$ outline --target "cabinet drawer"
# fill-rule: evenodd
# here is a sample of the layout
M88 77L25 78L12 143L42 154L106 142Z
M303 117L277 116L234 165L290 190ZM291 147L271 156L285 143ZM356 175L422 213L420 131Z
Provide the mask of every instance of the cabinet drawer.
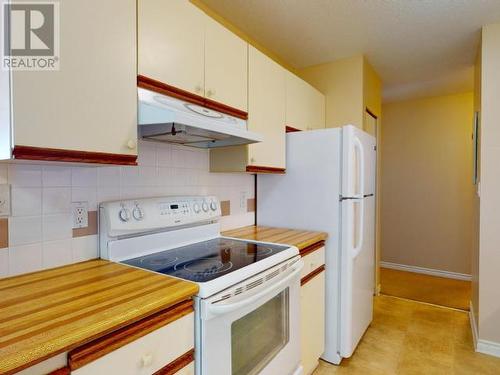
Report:
M301 278L305 277L313 271L325 264L325 246L317 249L313 251L302 257L304 262L304 266L301 273Z
M183 317L144 336L90 363L73 371L72 374L81 375L101 374L142 375L149 375L157 371L190 351L194 346L194 312ZM185 374L192 374L184 367L176 373Z

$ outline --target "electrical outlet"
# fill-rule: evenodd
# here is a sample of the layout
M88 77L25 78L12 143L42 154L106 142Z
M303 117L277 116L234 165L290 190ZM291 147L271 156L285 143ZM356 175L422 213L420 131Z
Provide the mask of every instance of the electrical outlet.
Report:
M3 184L1 185L0 186L0 217L5 216L3 217L12 215L11 214L11 202L10 185L8 184Z
M73 229L79 228L83 228L88 227L88 202L84 201L80 201L82 202L72 202L72 211L73 225Z

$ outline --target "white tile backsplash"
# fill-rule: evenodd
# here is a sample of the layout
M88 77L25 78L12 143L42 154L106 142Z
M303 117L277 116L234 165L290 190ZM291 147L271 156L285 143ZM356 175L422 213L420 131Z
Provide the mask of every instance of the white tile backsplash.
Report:
M42 167L37 165L25 164L8 164L8 179L10 184L14 187L42 187Z
M10 247L9 250L9 275L15 275L36 271L42 269L42 243L35 243L33 244L20 246Z
M85 187L97 186L97 167L73 167L72 170L72 186Z
M44 242L42 246L42 264L44 268L49 268L56 267L72 263L72 239L64 239L66 240L61 240Z
M73 262L79 262L97 258L98 256L98 238L95 234L91 236L79 237L72 239L72 258Z
M11 210L12 216L41 215L42 211L42 188L20 188L16 187L11 189Z
M5 249L0 249L0 278L9 276L9 249L7 248L3 248Z
M22 245L40 242L42 241L42 216L23 216L19 217L11 217L8 224L9 228L9 247L17 246Z
M4 164L0 164L0 184L4 184L8 183L8 165Z
M71 210L71 187L57 187L52 188L44 188L42 200L43 204L43 214L69 213Z
M42 170L42 185L45 187L70 187L72 183L71 176L71 168L67 167L57 166L44 166Z
M90 211L97 210L98 202L121 199L169 195L216 195L221 200L231 200L231 215L222 218L221 225L224 230L254 223L254 213L247 213L245 208L240 208L239 197L243 191L247 198L254 198L254 176L242 174L222 174L208 173L209 155L208 151L167 144L139 142L138 167L116 166L99 166L93 167L83 166L20 164L0 164L0 183L12 183L12 207L13 215L9 220L9 249L0 249L0 277L92 259L98 257L98 244L97 235L72 238L71 202L80 201L88 201Z
M42 235L43 241L50 241L63 239L67 239L72 237L72 217L69 213L67 214L62 214L44 215L42 219Z

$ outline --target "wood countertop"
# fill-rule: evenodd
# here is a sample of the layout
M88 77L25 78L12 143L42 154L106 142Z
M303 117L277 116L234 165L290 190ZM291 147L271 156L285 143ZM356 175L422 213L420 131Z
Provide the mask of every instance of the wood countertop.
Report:
M70 350L90 341L189 299L198 292L198 288L196 284L103 260L93 260L85 262L0 280L0 374L11 373L30 366L56 355Z
M296 246L301 252L309 247L326 240L328 235L324 232L320 232L271 227L259 226L248 226L232 230L226 231L222 233L225 236L243 239L286 244Z

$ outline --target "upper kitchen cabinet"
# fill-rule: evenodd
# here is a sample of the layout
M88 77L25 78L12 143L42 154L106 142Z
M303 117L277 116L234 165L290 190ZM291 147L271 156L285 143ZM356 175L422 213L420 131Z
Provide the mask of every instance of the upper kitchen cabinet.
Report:
M205 50L205 96L209 99L225 104L243 111L247 111L248 101L247 97L248 87L248 44L234 34L229 31L213 19L206 17Z
M203 12L186 0L138 0L138 68L139 74L197 95L203 96L205 91L204 81L205 59L204 45L205 41L205 21L206 17Z
M293 128L301 130L309 130L325 128L325 96L320 92L302 79L290 72L287 72L286 79L286 125Z
M172 96L241 118L247 119L248 63L248 44L204 13L194 5L185 0L139 0L138 34L139 86L153 91Z
M262 53L253 47L249 45L248 86L248 130L263 135L263 142L248 145L214 149L210 150L210 168L212 172L240 172L263 173L285 173L285 125L286 81L286 70Z
M59 3L59 17L55 16L54 60L58 62L53 70L16 70L2 73L2 79L7 78L2 84L2 120L0 126L2 158L120 164L135 164L137 156L136 20L136 0L83 1L72 0ZM45 45L44 40L38 40L37 45ZM52 13L52 7L44 10Z

